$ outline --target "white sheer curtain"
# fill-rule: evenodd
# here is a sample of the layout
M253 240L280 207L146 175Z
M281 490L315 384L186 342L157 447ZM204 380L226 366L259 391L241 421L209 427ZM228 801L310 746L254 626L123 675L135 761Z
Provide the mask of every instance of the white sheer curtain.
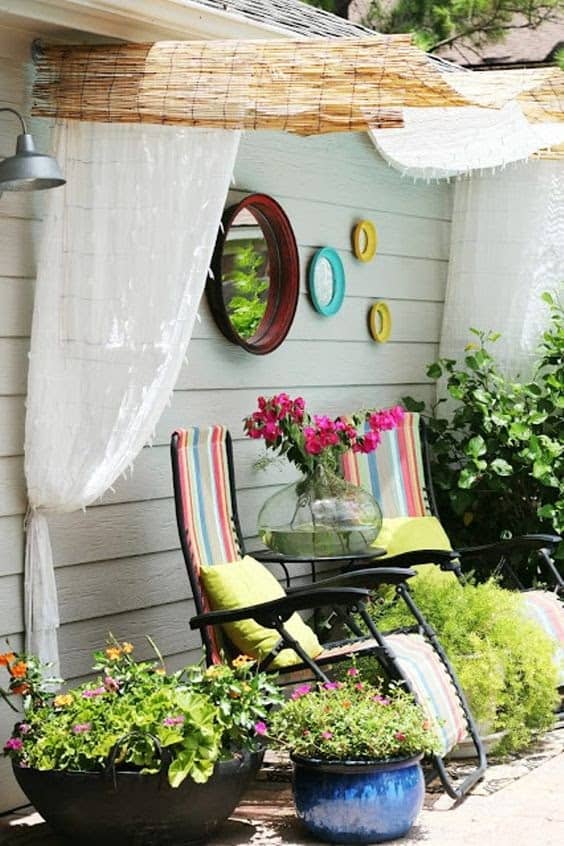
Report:
M535 348L548 322L548 309L539 296L547 290L563 293L564 277L564 163L539 160L511 167L494 174L482 175L474 174L456 183L452 221L450 260L440 350L440 355L462 360L465 345L472 339L468 327L502 332L502 336L492 349L508 376L528 378L531 374Z
M25 467L29 500L25 573L26 648L57 665L58 605L46 514L81 509L96 500L131 463L151 435L175 384L187 348L218 229L239 142L239 133L158 126L115 124L93 124L70 121L56 128L55 151L68 185L51 193L39 260L31 345L25 441Z
M404 128L371 130L369 134L378 151L391 166L408 176L425 179L440 179L468 173L477 170L502 167L510 163L526 160L536 151L564 144L564 124L560 122L530 123L517 102L511 102L500 109L487 109L476 107L448 108L403 108Z

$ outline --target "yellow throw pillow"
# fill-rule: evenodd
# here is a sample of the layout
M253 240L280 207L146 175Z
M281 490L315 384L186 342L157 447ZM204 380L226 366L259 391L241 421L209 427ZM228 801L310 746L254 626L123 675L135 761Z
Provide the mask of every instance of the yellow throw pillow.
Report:
M385 548L388 556L396 555L420 549L429 549L452 550L451 544L438 519L432 516L422 517L400 517L383 519L381 530L373 545Z
M384 558L422 549L453 550L450 542L441 524L437 518L432 516L410 517L383 518L381 530L373 545L377 547L382 547L386 549L386 555L378 561L386 561ZM454 578L454 574L440 571L437 565L437 578L441 577L449 580ZM421 568L429 569L429 564L417 565L414 569L418 572Z
M210 566L202 566L200 573L205 592L212 610L229 610L270 601L285 596L285 591L276 579L263 564L247 555L242 560ZM251 619L223 625L224 629L231 642L243 653L259 659L264 658L274 647L280 639L277 631L263 627ZM311 658L317 657L323 650L315 634L310 627L306 625L298 614L294 613L285 625L286 629L300 644ZM269 666L275 668L290 666L301 661L293 649L283 649Z

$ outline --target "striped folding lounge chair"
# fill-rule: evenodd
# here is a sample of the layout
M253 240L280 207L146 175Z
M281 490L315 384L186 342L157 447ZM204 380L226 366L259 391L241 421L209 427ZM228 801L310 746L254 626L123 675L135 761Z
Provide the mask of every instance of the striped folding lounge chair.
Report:
M245 552L237 512L230 433L223 426L179 430L172 434L171 450L177 521L184 558L191 584L197 613L189 624L201 632L208 665L238 654L225 631L237 621L252 619L262 627L276 631L276 647L266 654L255 655L264 670L274 666L277 655L290 651L294 659L277 670L281 683L294 683L307 677L327 681L329 669L352 655L374 655L392 678L398 680L413 692L439 730L442 751L434 757L434 762L445 789L453 798L460 799L483 774L487 764L476 726L455 675L433 632L415 605L407 587L407 579L416 574L408 569L381 568L353 573L284 592L277 583L281 594L278 598L249 606L210 610L203 577L209 569L230 562L235 573ZM313 653L307 651L297 636L288 630L294 612L332 604L339 606L340 616L349 626L353 637L335 644L326 644ZM416 632L383 636L368 613L367 602L371 591L382 584L391 584L413 613ZM478 766L459 785L453 784L444 764L444 756L468 733L473 740L478 754ZM369 636L362 635L352 613L363 617Z
M342 458L342 469L345 479L370 491L380 504L384 516L382 533L377 540L378 545L387 548L389 555L378 560L390 566L412 565L434 562L441 565L444 560L441 555L452 548L439 520L432 484L428 451L423 422L417 413L406 413L402 424L394 430L382 433L382 443L374 453L366 455L349 452ZM460 562L494 554L499 555L498 573L503 567L509 568L519 589L524 590L508 560L509 554L521 551L527 555L535 550L549 577L553 580L555 591L523 591L527 615L538 622L557 645L560 674L560 685L564 687L564 609L557 596L560 591L564 596L564 584L555 566L553 554L560 540L559 536L539 535L525 536L478 547L457 549L456 554ZM462 579L461 567L453 567L453 571Z

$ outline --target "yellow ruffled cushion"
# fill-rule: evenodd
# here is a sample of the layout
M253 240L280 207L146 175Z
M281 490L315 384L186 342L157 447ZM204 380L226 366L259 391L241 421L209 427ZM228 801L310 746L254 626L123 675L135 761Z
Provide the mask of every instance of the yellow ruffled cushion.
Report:
M276 579L263 564L246 555L242 560L211 566L202 566L200 573L205 592L212 610L229 610L270 601L285 596L285 591ZM275 646L280 638L276 630L266 628L250 619L233 623L225 624L223 628L232 643L243 653L258 659L264 658ZM310 657L315 657L321 653L323 649L311 628L307 626L298 614L294 613L285 625L286 630L297 640ZM283 649L268 667L277 668L289 666L301 661L293 649Z

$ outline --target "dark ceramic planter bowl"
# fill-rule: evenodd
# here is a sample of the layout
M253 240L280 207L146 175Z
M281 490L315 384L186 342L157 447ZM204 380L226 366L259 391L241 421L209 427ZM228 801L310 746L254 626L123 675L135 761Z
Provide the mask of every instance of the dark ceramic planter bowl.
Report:
M294 765L293 788L297 815L310 832L320 839L334 843L351 844L376 843L402 837L410 829L422 807L424 798L424 780L420 763L421 755L400 760L361 762L350 761L336 762L304 758L295 754L292 758Z
M177 788L171 788L165 774L143 775L138 772L116 771L115 776L92 772L41 771L13 765L15 776L22 790L53 831L73 844L116 846L184 846L205 842L225 821L236 807L245 789L260 766L262 753L243 753L241 757L218 763L210 779L204 784L197 784L188 778Z

